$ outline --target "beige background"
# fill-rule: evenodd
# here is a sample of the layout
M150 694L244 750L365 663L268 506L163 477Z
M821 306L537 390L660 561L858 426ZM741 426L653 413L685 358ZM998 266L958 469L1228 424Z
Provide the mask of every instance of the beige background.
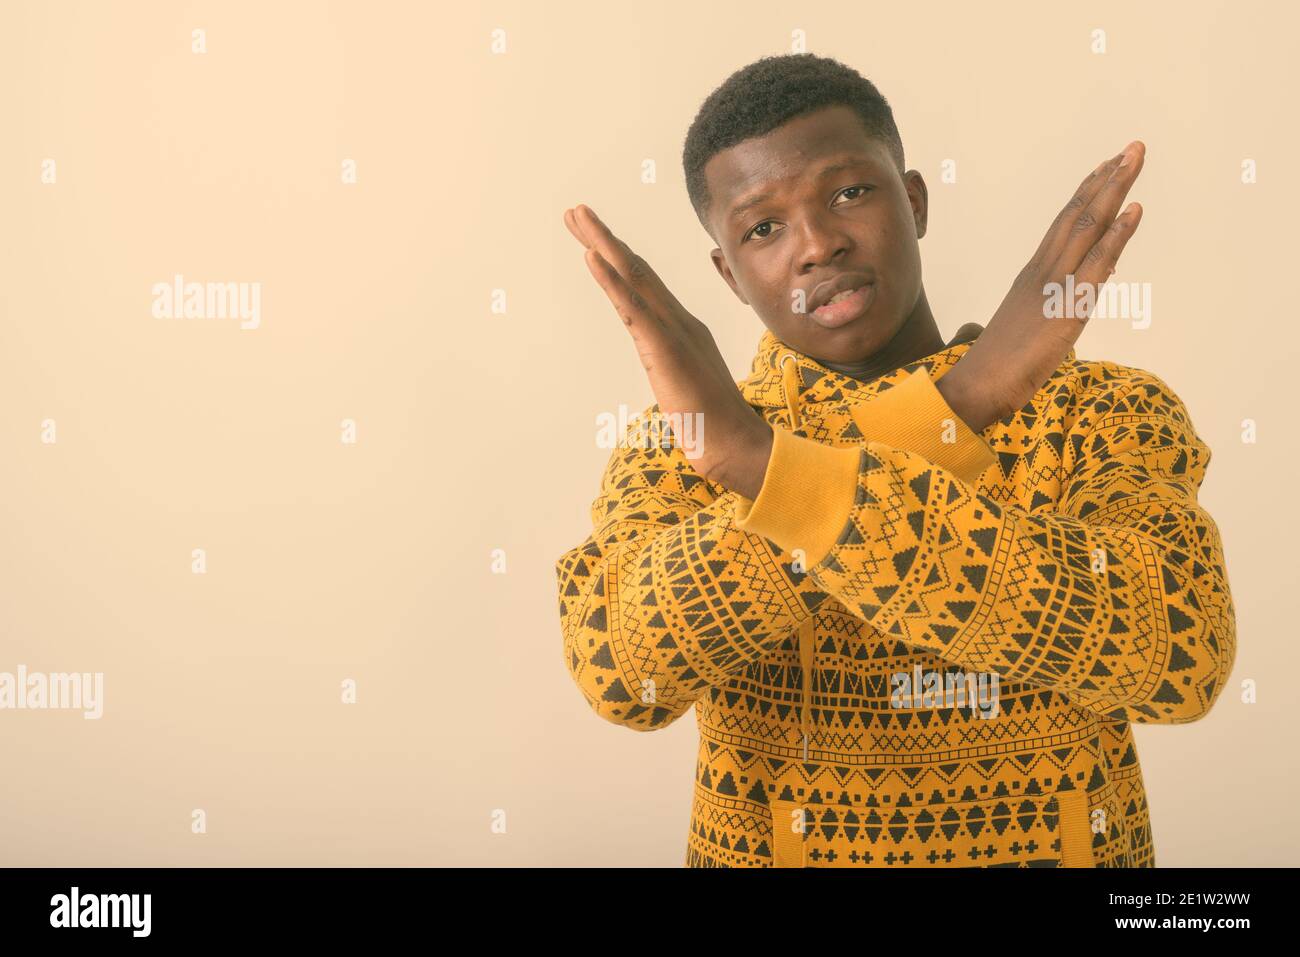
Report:
M1196 725L1137 728L1160 865L1279 865L1297 861L1295 687L1296 325L1288 282L1295 276L1295 19L1239 3L915 8L906 4L656 3L617 13L605 4L5 3L0 19L0 669L105 672L104 718L88 722L75 712L0 711L0 863L15 865L210 864L681 865L697 739L693 714L651 736L606 724L590 712L563 667L553 562L590 531L588 509L609 451L595 445L595 415L652 401L630 341L560 221L564 207L586 201L647 258L694 313L709 322L737 377L744 375L763 327L715 275L683 187L679 148L699 102L730 72L806 33L809 50L846 61L879 85L894 107L909 161L930 183L930 232L921 245L929 297L944 333L989 317L1079 178L1134 137L1147 142L1146 167L1133 193L1146 214L1115 279L1152 283L1152 328L1095 323L1077 351L1157 372L1182 396L1215 456L1201 496L1223 531L1240 632L1236 670L1214 712ZM151 317L151 285L180 272L190 280L261 282L262 326ZM190 549L207 549L208 574L190 573ZM357 420L358 444L340 442L342 418ZM1244 158L1258 161L1258 184L1239 182ZM1258 704L1240 703L1242 680L1258 681ZM1259 443L1241 443L1242 419L1258 421ZM958 183L939 182L942 160L957 160ZM1092 29L1107 31L1108 53L1090 53ZM39 441L44 418L57 420L57 445ZM339 702L345 678L359 683L356 705ZM506 289L507 313L490 312L492 289ZM207 834L190 833L194 808L208 813ZM44 159L57 161L57 184L39 182ZM341 184L343 160L357 161L357 185ZM506 53L490 52L492 29L506 30ZM193 29L206 30L207 53L191 53ZM642 160L656 161L658 182L641 183ZM491 573L494 548L505 549L507 574ZM493 810L506 811L507 833L491 833Z

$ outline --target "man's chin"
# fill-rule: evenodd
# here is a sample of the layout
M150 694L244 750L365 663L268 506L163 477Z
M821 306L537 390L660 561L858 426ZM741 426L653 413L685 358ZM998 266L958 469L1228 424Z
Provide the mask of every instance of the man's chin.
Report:
M800 339L806 346L790 343L803 353L820 361L841 365L850 365L868 360L887 345L890 337L882 334L881 328L863 317L837 328L829 329L810 322L806 328L800 330Z

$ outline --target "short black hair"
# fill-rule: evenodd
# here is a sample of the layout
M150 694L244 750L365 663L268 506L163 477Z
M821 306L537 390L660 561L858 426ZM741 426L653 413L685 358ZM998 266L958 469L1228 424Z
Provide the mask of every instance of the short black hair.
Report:
M875 86L854 69L838 61L810 53L765 56L735 72L705 99L688 131L683 148L683 163L688 196L701 224L709 231L706 215L711 200L703 169L712 156L745 140L767 134L791 119L835 104L851 107L861 118L868 134L886 143L901 175L906 169L902 142L889 104Z

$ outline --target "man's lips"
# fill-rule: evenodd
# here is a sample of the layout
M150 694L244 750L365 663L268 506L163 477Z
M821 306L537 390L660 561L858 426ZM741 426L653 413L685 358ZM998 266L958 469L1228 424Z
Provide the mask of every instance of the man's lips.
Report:
M864 270L845 270L816 284L809 292L806 301L810 312L822 306L838 294L854 290L875 281L875 275Z
M832 329L841 327L858 318L867 311L875 296L875 282L864 282L850 294L836 302L829 302L813 310L809 315L815 322L825 328Z

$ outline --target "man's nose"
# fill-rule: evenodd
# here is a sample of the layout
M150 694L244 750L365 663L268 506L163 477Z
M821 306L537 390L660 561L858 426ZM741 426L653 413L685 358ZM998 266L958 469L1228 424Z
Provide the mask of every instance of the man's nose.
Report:
M828 211L813 211L803 216L797 229L801 245L799 263L801 271L805 272L817 267L825 267L843 256L854 247L852 238L838 218Z

